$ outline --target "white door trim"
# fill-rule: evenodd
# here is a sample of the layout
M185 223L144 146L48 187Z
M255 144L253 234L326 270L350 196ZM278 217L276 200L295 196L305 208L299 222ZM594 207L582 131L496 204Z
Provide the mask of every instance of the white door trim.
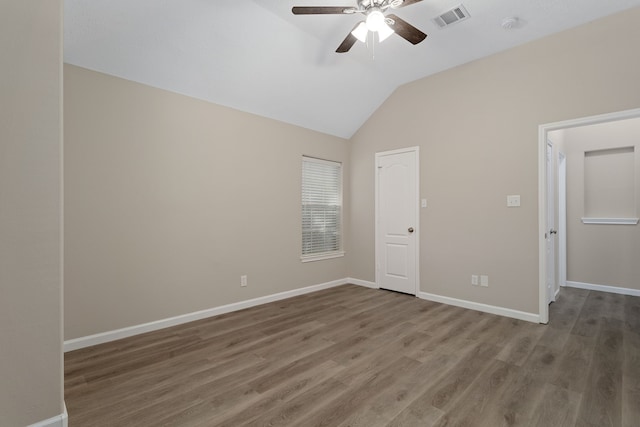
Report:
M375 153L374 169L375 183L375 259L375 279L376 287L380 289L379 267L378 269L379 246L380 242L378 226L379 214L378 200L379 188L379 175L377 169L379 158L384 156L411 152L415 153L415 160L416 180L414 200L415 200L415 219L416 223L414 227L416 231L415 258L415 273L416 281L414 294L418 296L420 289L420 206L419 202L420 188L420 175L419 146L414 146L405 148Z
M546 221L546 211L547 207L546 202L547 195L546 168L546 145L548 132L556 130L588 125L634 118L640 117L640 108L629 110L551 123L539 125L538 140L538 224L539 234L538 238L539 270L539 311L540 323L548 323L549 317L549 307L547 303L546 286L546 247L545 243Z

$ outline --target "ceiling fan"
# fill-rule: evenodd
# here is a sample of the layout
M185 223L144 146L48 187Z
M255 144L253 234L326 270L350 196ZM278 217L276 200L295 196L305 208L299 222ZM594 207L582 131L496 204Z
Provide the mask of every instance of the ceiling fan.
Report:
M358 23L335 51L339 53L348 52L357 40L365 42L370 31L377 34L380 42L384 40L395 32L404 39L415 45L424 40L428 36L415 27L393 14L385 15L387 9L396 9L420 2L421 0L357 0L357 6L296 6L292 8L292 14L297 15L336 14L351 14L360 13L366 16L365 20Z

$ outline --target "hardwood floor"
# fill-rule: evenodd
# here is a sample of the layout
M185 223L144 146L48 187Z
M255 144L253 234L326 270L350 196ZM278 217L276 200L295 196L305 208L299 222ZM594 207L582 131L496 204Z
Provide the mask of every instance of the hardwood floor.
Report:
M431 302L396 293L346 285L65 354L65 396L70 426L411 426L620 426L640 426L640 298L563 287L559 300L550 307L550 324L545 326Z

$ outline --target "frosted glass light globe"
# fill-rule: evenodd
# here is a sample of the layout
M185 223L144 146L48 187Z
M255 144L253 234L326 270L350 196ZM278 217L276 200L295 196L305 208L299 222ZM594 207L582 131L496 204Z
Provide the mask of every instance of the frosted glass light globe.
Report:
M385 26L385 18L382 12L378 10L372 10L367 16L366 20L366 24L368 29L373 32L377 32L381 27Z

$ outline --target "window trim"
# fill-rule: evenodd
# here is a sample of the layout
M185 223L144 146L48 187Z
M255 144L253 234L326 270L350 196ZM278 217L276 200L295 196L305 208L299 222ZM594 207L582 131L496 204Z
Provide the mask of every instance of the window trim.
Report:
M596 224L619 225L637 225L640 219L632 217L626 218L620 218L598 217L582 217L581 220L583 224Z
M342 250L337 251L326 252L309 255L301 255L300 259L303 263L338 258L343 257L346 253Z

